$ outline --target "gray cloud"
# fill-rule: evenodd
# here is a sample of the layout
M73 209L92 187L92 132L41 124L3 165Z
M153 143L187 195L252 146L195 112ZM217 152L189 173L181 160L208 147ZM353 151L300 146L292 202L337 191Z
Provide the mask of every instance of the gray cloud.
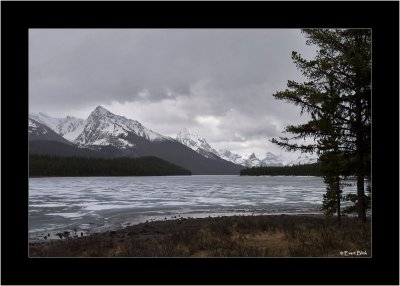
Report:
M83 29L31 29L29 33L29 94L31 111L43 111L56 116L73 115L83 117L100 104L112 111L140 121L153 130L169 135L175 134L184 127L192 129L218 146L224 144L235 146L237 152L245 152L254 146L258 153L265 153L260 146L278 151L266 141L272 137L279 136L285 124L305 121L299 117L299 110L289 104L275 100L271 94L286 88L287 79L301 80L300 73L290 59L291 51L296 50L308 58L314 53L314 49L305 45L305 39L299 30L271 29ZM248 142L251 146L243 148L243 142Z

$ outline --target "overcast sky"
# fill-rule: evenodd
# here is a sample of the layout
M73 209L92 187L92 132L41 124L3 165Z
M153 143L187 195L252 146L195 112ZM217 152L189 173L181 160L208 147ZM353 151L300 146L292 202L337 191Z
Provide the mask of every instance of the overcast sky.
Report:
M308 118L301 116L299 108L273 98L272 93L285 89L287 80L303 80L291 59L291 51L297 51L307 58L313 57L315 49L305 45L305 39L300 30L276 29L29 29L29 102L30 112L43 112L55 117L70 115L85 119L96 106L101 105L114 113L136 120L156 132L173 137L184 128L205 138L216 150L224 148L243 155L254 152L259 158L264 158L267 151L281 156L286 161L298 156L287 153L267 140L280 136L285 125L303 122Z

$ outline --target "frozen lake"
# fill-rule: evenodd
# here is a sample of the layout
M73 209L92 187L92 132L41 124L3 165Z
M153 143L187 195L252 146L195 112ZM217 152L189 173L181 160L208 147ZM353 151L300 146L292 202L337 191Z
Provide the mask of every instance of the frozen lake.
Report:
M52 178L29 178L29 239L42 239L44 235L50 234L50 238L58 238L55 233L67 230L84 234L118 228L152 219L170 219L174 217L202 217L224 215L298 213L319 213L325 188L322 178L316 177L288 176L181 176L139 177L74 177ZM344 193L355 190L355 185L345 188Z

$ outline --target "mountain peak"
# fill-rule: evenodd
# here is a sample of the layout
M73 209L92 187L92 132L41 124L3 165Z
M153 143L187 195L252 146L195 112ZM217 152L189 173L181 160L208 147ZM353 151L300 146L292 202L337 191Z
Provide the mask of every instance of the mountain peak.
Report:
M96 107L89 116L88 121L89 119L89 118L94 119L96 120L97 118L106 117L112 117L113 113L111 113L111 112L100 105Z
M219 158L219 153L209 145L205 138L202 137L195 133L191 133L187 128L185 128L177 134L175 140L188 147L205 157L208 158Z
M283 166L283 164L281 158L277 155L276 155L271 152L266 152L266 154L265 158L261 160L260 164L262 165L260 166Z
M257 158L255 154L256 153L252 153L249 157L249 159L256 159Z
M93 112L95 113L102 114L107 114L112 113L100 105L98 106L97 106Z
M267 152L265 158L261 160L253 153L243 156L240 155L224 149L219 150L220 157L228 161L232 162L236 164L242 165L249 168L251 167L272 166L281 166L283 165L279 157L270 152Z
M49 118L51 118L49 114L48 116L48 114L43 112L39 112L38 115L43 116ZM34 112L33 115L36 115Z
M132 147L136 144L130 139L126 139L132 134L136 135L150 141L154 141L171 140L164 136L144 127L141 123L135 120L126 118L126 117L114 114L103 107L99 105L94 110L89 116L86 124L81 134L76 139L74 142L81 145L104 145L102 146L110 145L119 148L123 148Z
M186 127L184 129L179 132L178 131L177 137L185 136L194 135L196 135L190 132L189 131Z
M297 159L289 162L288 165L291 165L308 164L316 163L318 161L318 157L306 154L307 153L303 153L299 155Z

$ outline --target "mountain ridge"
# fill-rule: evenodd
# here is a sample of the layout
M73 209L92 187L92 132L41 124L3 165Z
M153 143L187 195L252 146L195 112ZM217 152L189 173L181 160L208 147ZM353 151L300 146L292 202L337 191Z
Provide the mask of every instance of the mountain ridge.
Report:
M37 113L29 113L29 117L47 126L57 133L59 134L72 143L82 131L87 120L77 118L72 116L67 116L63 118L58 118L52 117L44 113L41 112Z
M62 143L67 145L71 145L73 144L57 133L49 127L48 126L37 121L31 118L28 118L28 137L29 141L41 140L54 141Z
M83 128L82 133L78 136L74 142L79 145L111 145L120 148L127 148L134 147L134 144L125 140L129 133L133 133L146 139L151 141L158 140L169 140L167 137L157 133L145 127L139 122L135 120L129 119L123 116L116 115L101 106L97 106L93 112L89 116L86 121L85 127Z
M45 141L36 142L34 149L41 154L46 154L51 149L52 154L57 156L57 149L63 149L62 155L78 152L79 148L103 153L105 148L110 148L110 156L124 156L133 158L147 156L154 156L190 170L194 174L213 174L217 175L228 174L239 174L242 167L220 158L218 160L208 158L198 153L177 141L171 138L155 132L145 127L138 121L114 114L99 105L89 116L83 129L81 134L74 140L72 149L61 145L57 148L54 143L50 144Z
M195 133L191 133L185 128L184 130L179 132L176 136L175 140L188 147L195 151L201 155L207 158L216 160L220 160L222 159L217 151L211 147L209 143L207 142L205 138L201 137L197 134Z
M104 153L106 157L119 156L135 157L146 156L158 156L177 164L185 164L186 169L191 165L190 161L183 157L188 156L192 158L192 162L197 161L202 167L194 169L201 173L205 171L207 163L203 162L203 158L210 160L215 164L225 164L228 169L247 168L269 166L277 166L315 163L317 159L303 154L286 164L276 155L267 151L264 158L260 159L253 153L245 155L236 154L226 149L215 150L205 138L185 128L176 135L175 139L163 135L145 127L142 123L113 113L100 105L90 113L87 119L81 119L71 116L67 116L63 118L54 118L42 112L29 114L29 121L30 135L30 141L38 140L43 141L47 140L61 142L71 147L59 146L62 154L79 154L99 156ZM33 149L42 152L46 152L46 148L50 149L52 154L57 152L56 144L50 143L36 142ZM34 133L32 127L40 124L41 135ZM224 172L222 166L217 173ZM187 150L192 150L196 155Z
M223 159L239 164L248 168L254 167L273 166L282 166L284 165L281 159L276 155L270 152L267 152L265 157L262 159L260 159L253 153L246 155L243 156L225 149L220 149L219 153Z

